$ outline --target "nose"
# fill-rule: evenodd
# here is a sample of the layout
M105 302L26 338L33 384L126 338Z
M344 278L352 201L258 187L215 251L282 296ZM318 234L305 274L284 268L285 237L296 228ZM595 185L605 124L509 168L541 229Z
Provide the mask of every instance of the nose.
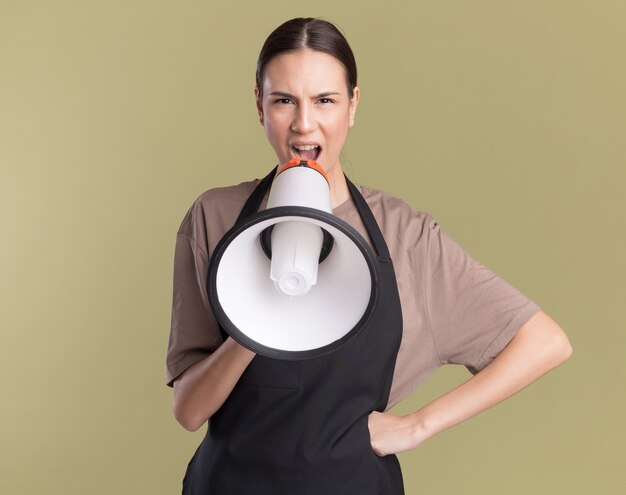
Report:
M314 130L316 126L316 121L315 114L308 104L299 104L294 113L293 120L291 126L291 131L301 134L305 134Z

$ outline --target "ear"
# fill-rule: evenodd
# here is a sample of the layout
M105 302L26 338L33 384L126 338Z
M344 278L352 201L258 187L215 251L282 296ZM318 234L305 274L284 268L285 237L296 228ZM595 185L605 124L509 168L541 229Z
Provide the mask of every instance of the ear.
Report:
M258 87L255 84L254 91L255 96L257 111L259 116L259 120L262 125L264 124L263 118L263 114L262 99L260 96Z
M356 110L360 99L360 88L356 85L353 90L353 96L351 100L349 106L349 127L352 127L354 124Z

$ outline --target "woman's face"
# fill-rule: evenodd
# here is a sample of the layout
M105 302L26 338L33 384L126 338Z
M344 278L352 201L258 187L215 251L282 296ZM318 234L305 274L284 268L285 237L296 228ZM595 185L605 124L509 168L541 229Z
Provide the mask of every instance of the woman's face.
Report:
M314 159L329 173L337 166L341 169L339 158L348 134L348 130L354 123L354 117L360 94L358 86L354 88L352 100L349 96L344 67L336 58L326 53L304 49L275 56L266 66L263 82L263 96L259 99L259 90L255 87L255 92L260 120L265 130L267 137L281 164L293 158Z

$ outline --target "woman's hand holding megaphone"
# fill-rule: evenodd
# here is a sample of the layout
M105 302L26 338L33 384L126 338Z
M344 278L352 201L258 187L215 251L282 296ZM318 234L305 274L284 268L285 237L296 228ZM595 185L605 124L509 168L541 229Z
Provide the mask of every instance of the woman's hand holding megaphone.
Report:
M182 373L174 382L174 394L173 411L177 420L189 431L195 431L219 409L228 397L241 376L257 353L242 346L230 336L214 352L207 357L195 363Z

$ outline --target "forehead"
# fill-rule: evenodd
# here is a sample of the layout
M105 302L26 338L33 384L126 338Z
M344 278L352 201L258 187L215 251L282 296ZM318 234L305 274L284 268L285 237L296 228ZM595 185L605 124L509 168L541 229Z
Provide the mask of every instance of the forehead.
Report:
M266 65L263 83L263 90L266 95L271 91L283 91L294 93L306 91L319 92L330 91L347 92L347 86L344 66L333 56L323 52L306 50L284 53L275 57Z

